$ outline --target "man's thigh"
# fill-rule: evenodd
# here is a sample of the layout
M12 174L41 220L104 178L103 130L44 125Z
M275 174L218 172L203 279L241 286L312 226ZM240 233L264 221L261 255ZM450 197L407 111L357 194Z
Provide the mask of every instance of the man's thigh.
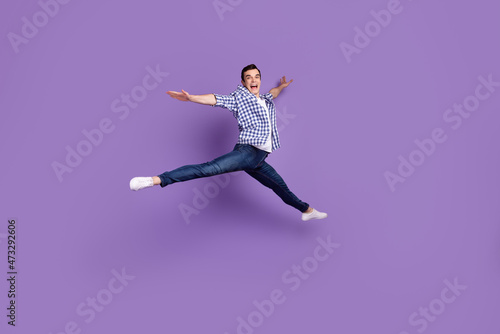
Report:
M273 167L264 161L259 167L251 170L246 170L247 174L251 176L267 187L271 188L278 187L286 187L286 184L282 178Z
M234 149L234 150L215 159L208 163L216 165L220 168L220 172L222 173L252 169L253 169L263 161L267 155L262 153L257 149L250 145L242 144L237 144Z

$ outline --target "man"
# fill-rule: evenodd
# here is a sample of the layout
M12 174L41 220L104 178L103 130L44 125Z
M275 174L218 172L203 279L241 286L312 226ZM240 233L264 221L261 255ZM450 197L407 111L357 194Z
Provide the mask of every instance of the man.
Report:
M303 221L326 218L328 214L317 211L299 199L289 190L286 184L280 176L265 160L270 153L280 147L276 121L276 109L273 101L293 80L287 82L285 76L280 79L280 85L264 95L260 95L261 75L260 70L252 63L242 69L241 76L241 83L234 92L228 95L211 94L199 95L191 95L183 90L179 92L171 91L167 92L170 96L181 101L189 101L201 104L225 108L230 110L238 121L239 133L238 141L233 151L206 163L195 165L188 165L151 177L135 177L130 182L130 188L135 191L156 185L163 187L176 182L180 182L203 177L207 177L225 173L243 170L262 184L271 189L287 204L292 206L301 212Z

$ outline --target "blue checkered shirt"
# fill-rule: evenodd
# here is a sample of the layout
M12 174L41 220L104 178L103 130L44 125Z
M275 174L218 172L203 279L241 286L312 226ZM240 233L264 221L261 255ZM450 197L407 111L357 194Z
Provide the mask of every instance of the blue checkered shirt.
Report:
M213 94L216 98L216 102L215 106L226 108L231 111L238 122L239 132L238 144L259 145L264 145L269 135L269 123L267 118L265 109L259 104L255 95L249 92L247 88L239 84L237 89L228 95ZM270 92L260 96L265 102L268 108L270 114L272 134L272 151L278 149L280 145L276 121L276 112L275 105L273 101L273 96Z

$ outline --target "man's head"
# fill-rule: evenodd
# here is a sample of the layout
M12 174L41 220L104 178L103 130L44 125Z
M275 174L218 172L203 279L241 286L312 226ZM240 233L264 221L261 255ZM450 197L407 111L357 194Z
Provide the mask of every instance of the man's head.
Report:
M246 87L250 92L258 97L259 97L260 86L261 82L261 77L260 70L254 64L250 64L242 69L241 76L242 82L241 80L242 85Z

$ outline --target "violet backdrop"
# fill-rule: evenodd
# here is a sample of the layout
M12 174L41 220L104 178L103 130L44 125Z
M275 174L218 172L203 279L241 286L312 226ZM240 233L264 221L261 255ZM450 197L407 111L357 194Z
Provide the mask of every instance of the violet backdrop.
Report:
M1 253L0 316L2 333L256 333L343 333L438 334L499 333L500 288L499 160L500 82L499 3L495 1L408 0L374 1L195 0L185 1L32 1L3 1L0 6L2 41L0 53ZM237 124L229 110L175 101L164 92L185 89L191 94L230 93L239 83L240 69L253 62L262 70L262 94L277 85L282 75L295 81L275 100L282 147L267 158L298 196L330 216L325 220L302 223L300 214L243 172L136 192L129 191L129 178L159 174L185 164L206 162L231 150L237 139ZM7 221L16 218L16 327L8 325Z

